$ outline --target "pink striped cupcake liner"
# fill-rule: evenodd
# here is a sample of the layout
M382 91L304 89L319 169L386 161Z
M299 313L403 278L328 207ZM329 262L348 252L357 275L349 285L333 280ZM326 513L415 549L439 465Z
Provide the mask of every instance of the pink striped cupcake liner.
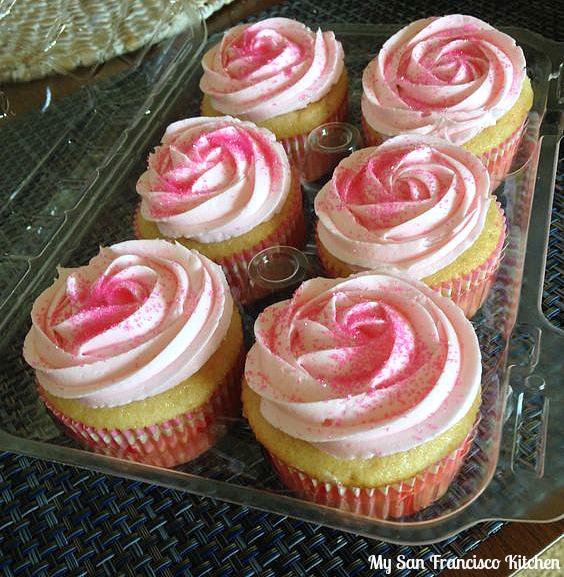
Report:
M494 250L484 262L469 272L453 279L429 287L447 297L458 305L464 311L466 318L471 318L479 309L486 299L495 279L502 258L506 235L506 220L500 204L496 200L496 206L503 220L503 231ZM323 250L318 250L319 259L322 267L329 277L335 278L343 275L342 271L338 270L326 257ZM350 269L350 275L366 269L365 268L347 264ZM319 248L320 241L316 233L316 243Z
M491 183L490 190L493 191L504 179L509 172L515 155L519 146L526 124L525 120L518 129L507 139L497 147L489 151L485 154L479 157L487 169L490 175Z
M408 479L397 483L375 487L353 487L317 479L284 463L271 453L269 455L275 469L286 487L295 492L302 498L323 505L381 519L407 517L430 505L445 494L450 484L456 477L475 437L478 423L477 422L459 447L436 463Z
M242 352L236 364L217 387L208 401L198 409L178 415L161 423L136 428L118 429L100 428L86 425L67 416L53 406L44 394L42 388L38 387L39 393L48 410L67 435L75 439L81 444L95 452L127 460L163 467L173 467L194 459L214 445L227 431L233 420L240 415L240 377L242 372L244 356Z
M305 224L302 203L302 195L300 185L297 178L294 181L295 192L295 201L287 217L278 228L278 229L255 245L245 250L220 259L215 259L216 263L222 266L234 297L242 304L248 304L269 294L267 289L251 284L248 275L248 265L254 256L267 247L278 245L286 245L301 249L305 243ZM140 232L139 220L140 216L140 205L135 213L133 225L135 235L138 239L143 238Z
M370 127L365 119L364 115L361 115L361 124L363 131L364 139L366 147L378 146L384 142L388 138L374 132Z
M280 139L281 144L283 145L292 164L300 174L304 182L312 182L318 179L327 172L327 166L320 162L318 158L310 158L308 151L308 139L309 133L305 134L301 134L288 138ZM348 92L339 106L333 114L324 121L324 123L335 122L346 122L349 117Z
M479 157L489 173L491 183L490 188L490 192L494 190L509 173L512 163L520 143L527 121L525 120L517 130L508 138L496 147ZM361 120L366 146L377 146L387 139L387 136L377 135L371 130L363 115Z

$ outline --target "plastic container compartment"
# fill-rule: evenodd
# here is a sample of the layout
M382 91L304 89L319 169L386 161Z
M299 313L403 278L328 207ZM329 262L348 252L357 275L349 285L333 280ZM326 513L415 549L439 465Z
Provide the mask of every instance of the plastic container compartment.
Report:
M51 102L45 111L40 107L0 121L3 146L11 154L10 141L33 150L35 138L43 139L49 144L31 165L23 165L22 155L4 156L4 169L23 168L24 176L12 188L0 187L2 198L1 258L0 448L239 503L394 542L415 544L440 540L478 522L491 519L547 521L562 515L563 458L559 449L564 439L564 414L561 383L563 334L548 323L539 310L557 154L562 128L561 64L562 46L520 29L508 29L525 51L536 99L520 154L525 164L496 191L507 213L510 234L501 268L485 305L473 321L479 336L484 359L483 400L478 435L459 475L441 500L410 518L384 521L310 503L294 497L285 490L242 417L219 444L196 460L174 470L152 467L93 454L79 448L53 425L37 395L32 373L21 357L23 339L29 327L29 314L33 300L53 280L56 265L75 266L86 263L102 246L133 237L132 218L138 202L134 184L144 168L147 154L158 142L168 122L199 113L199 56L205 36L201 23L195 18L186 33L151 50L109 79L86 75L79 89ZM397 26L329 25L344 44L351 81L351 107L357 127L362 69ZM310 263L316 263L312 244L306 251Z

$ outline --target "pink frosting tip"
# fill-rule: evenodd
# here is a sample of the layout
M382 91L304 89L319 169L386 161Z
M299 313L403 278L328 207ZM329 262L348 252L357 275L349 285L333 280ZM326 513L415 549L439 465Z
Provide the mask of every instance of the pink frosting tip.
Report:
M386 41L379 53L363 71L362 115L369 126L384 137L405 133L413 133L436 136L457 144L464 144L485 128L493 124L513 107L519 96L525 76L525 59L522 51L512 38L479 19L464 15L450 15L439 18L434 17L416 21L402 29Z
M362 149L342 161L335 170L333 177L319 192L315 200L315 211L319 219L317 231L320 242L332 254L355 269L401 270L418 279L429 276L451 263L474 243L483 230L490 201L488 172L479 159L461 147L434 138L415 135L404 135L389 139L379 147Z
M137 191L142 198L141 212L145 219L155 222L163 236L175 238L184 237L205 243L220 242L246 233L280 211L289 193L291 182L290 165L284 148L270 131L231 117L196 117L171 124L167 129L161 143L149 157L147 170L138 180Z

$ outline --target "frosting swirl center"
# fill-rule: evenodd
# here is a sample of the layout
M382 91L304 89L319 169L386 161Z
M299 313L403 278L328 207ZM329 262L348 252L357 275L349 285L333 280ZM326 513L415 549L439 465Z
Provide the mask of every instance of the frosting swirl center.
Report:
M274 29L262 29L256 30L252 27L245 29L239 38L229 45L223 55L223 61L226 71L231 78L241 80L245 79L257 81L267 78L273 73L282 71L302 63L312 49L312 39L307 36L295 36L291 38Z

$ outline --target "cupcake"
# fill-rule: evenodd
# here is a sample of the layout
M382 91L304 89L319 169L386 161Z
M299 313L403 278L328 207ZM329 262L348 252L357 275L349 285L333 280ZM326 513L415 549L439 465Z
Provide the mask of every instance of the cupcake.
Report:
M477 338L470 322L454 303L415 280L370 272L343 279L313 279L302 284L291 299L268 307L258 318L255 327L256 340L247 357L242 395L244 412L257 439L265 447L285 485L303 496L319 503L382 518L408 516L442 496L457 473L473 439L480 401L481 361Z
M138 238L163 238L176 239L190 249L195 249L222 266L236 298L244 304L262 296L249 282L247 267L254 255L269 246L281 244L299 248L303 246L305 233L300 184L292 171L285 152L272 133L253 124L229 117L212 118L198 117L173 123L167 129L160 144L148 158L148 170L138 179L137 190L142 200L134 221Z
M421 281L455 301L470 318L483 303L490 289L500 262L505 236L505 217L500 205L489 192L490 184L488 173L479 159L461 147L429 137L406 135L389 139L379 147L371 147L357 151L338 165L331 180L320 191L315 200L315 211L319 219L317 226L317 243L320 260L328 276L337 277L368 269L397 270Z
M342 121L348 119L348 83L342 46L336 39L333 32L314 32L303 24L287 18L271 18L256 23L237 26L227 31L220 43L212 47L203 57L202 64L204 73L199 86L203 93L202 114L209 116L228 114L270 129L282 143L293 163L304 170L303 179L313 181L320 177L311 166L306 168L303 162L306 152L307 136L315 128L327 122Z
M101 250L86 266L72 269L59 269L56 281L38 297L32 308L32 326L24 342L24 358L35 371L39 394L51 414L67 433L94 451L129 460L170 467L194 458L207 449L224 433L231 419L238 414L240 382L244 354L241 321L221 268L196 252L163 240L123 242Z
M463 15L450 15L439 18L434 17L416 21L401 30L386 41L379 53L366 67L363 74L362 117L367 143L374 145L392 136L403 133L432 135L462 146L482 159L492 178L492 186L496 186L508 172L533 101L533 94L530 81L526 74L524 54L513 39L477 18Z

